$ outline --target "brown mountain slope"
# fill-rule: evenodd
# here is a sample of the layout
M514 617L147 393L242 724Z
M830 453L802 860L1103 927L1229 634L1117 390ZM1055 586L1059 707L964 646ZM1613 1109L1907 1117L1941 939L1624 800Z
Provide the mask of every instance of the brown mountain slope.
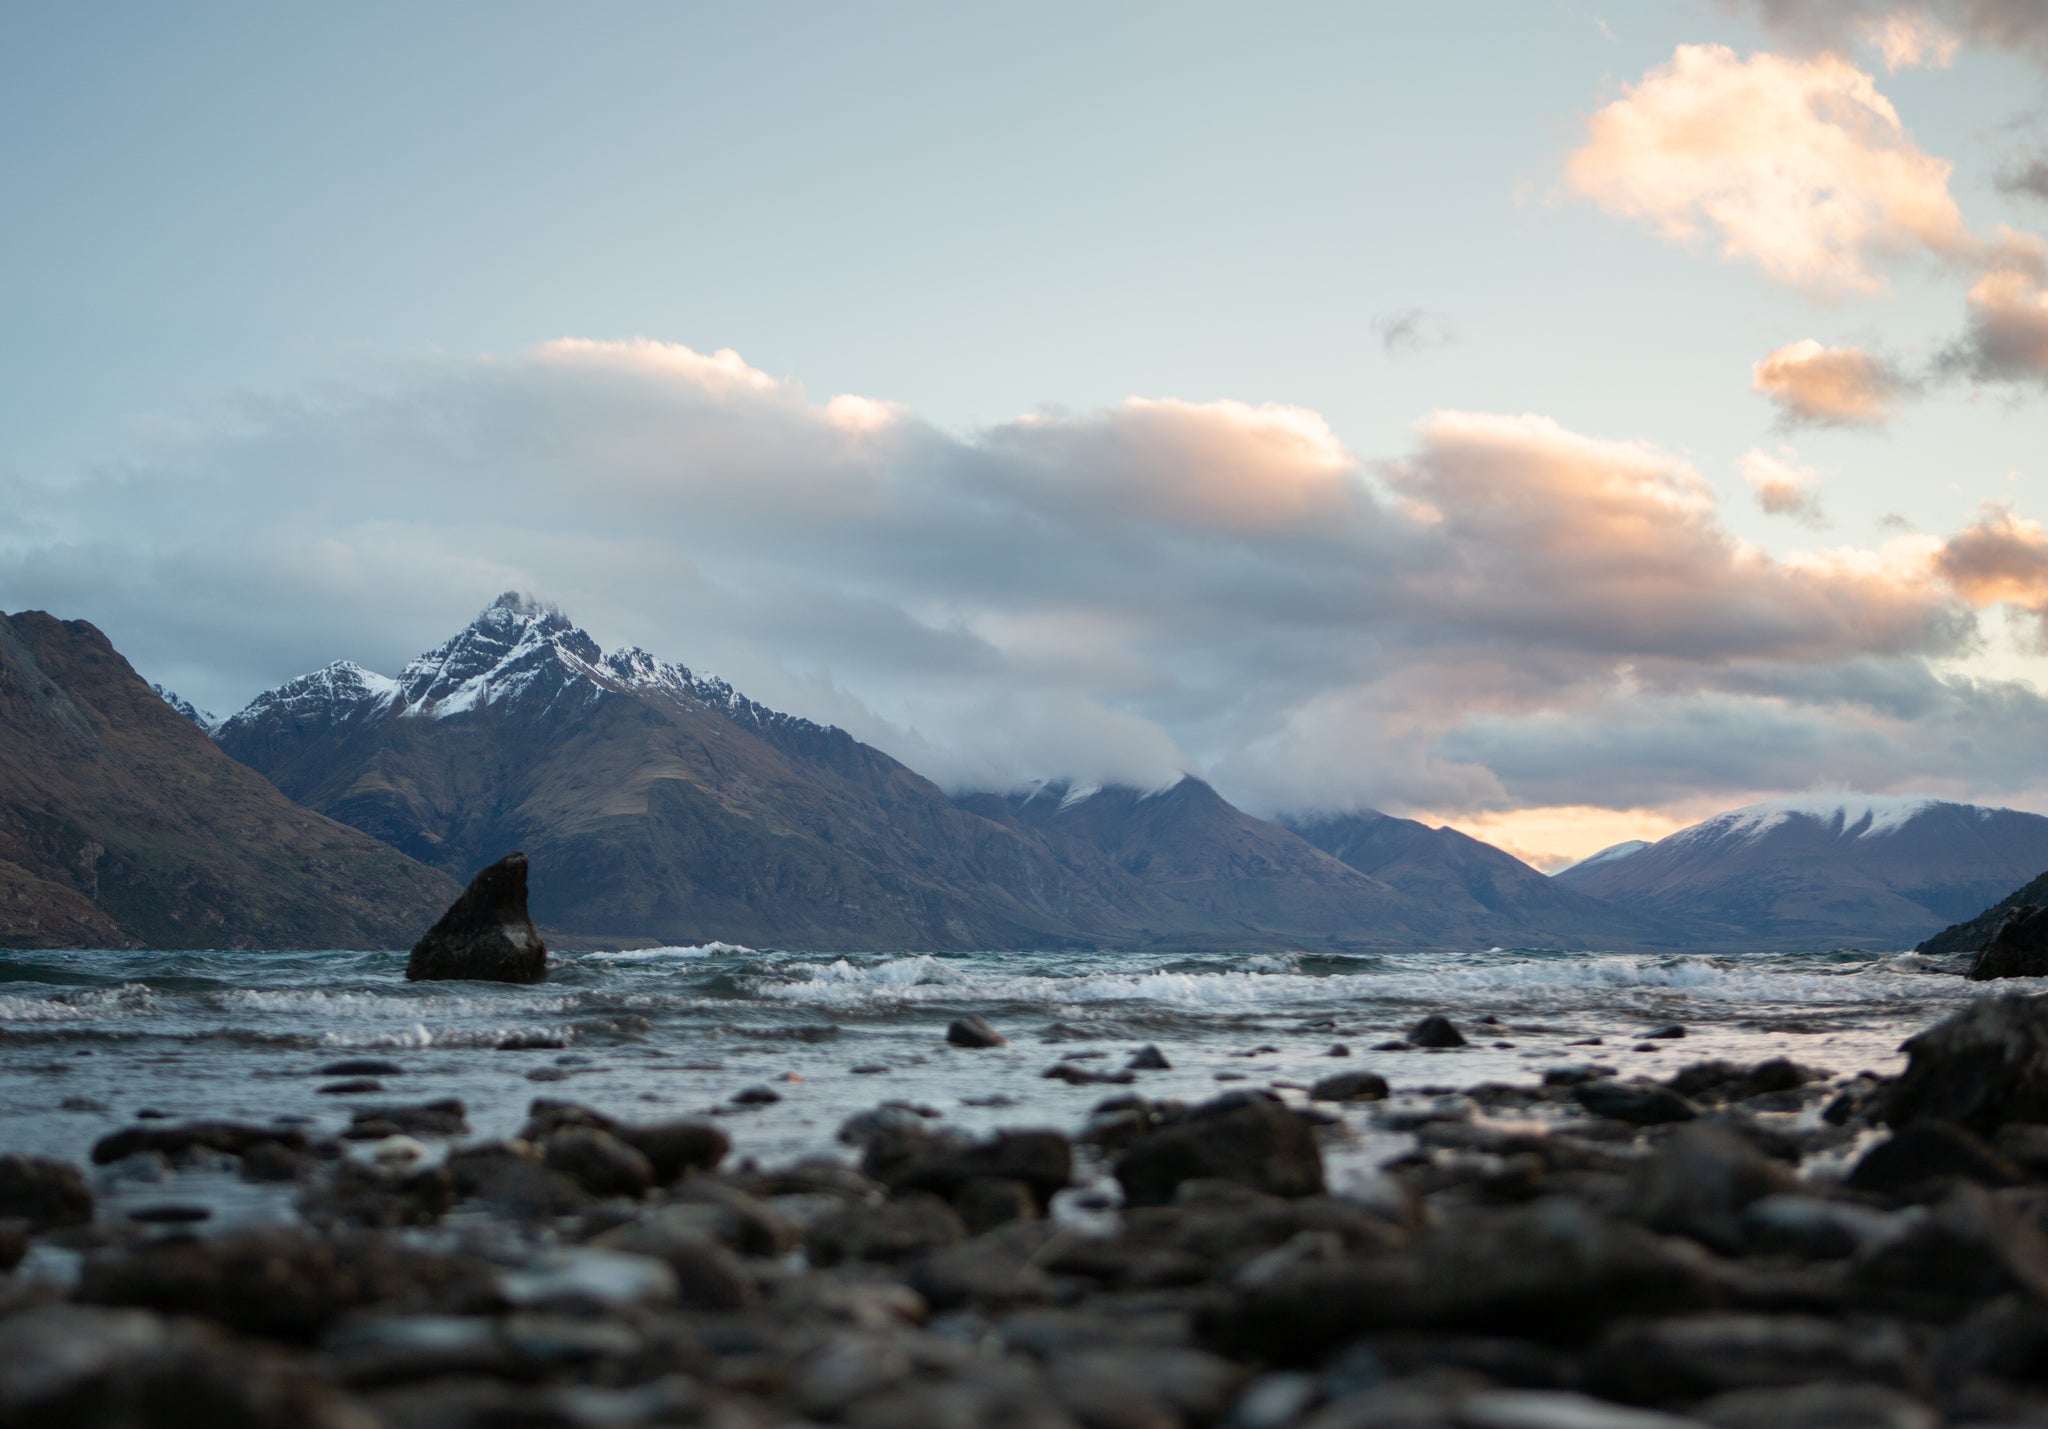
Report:
M1230 941L1263 932L1304 947L1380 947L1451 944L1463 941L1463 929L1452 926L1457 912L1431 908L1326 854L1278 824L1255 818L1231 805L1204 781L1190 776L1163 790L1143 791L1126 786L1077 790L1061 783L1014 795L968 795L960 803L1034 834L1052 850L1071 877L1083 881L1113 877L1124 889L1120 901L1142 940L1173 943Z
M391 947L409 944L459 890L451 880L342 825L295 805L264 779L222 754L200 730L160 699L92 625L29 612L0 617L0 946L138 945L160 947Z

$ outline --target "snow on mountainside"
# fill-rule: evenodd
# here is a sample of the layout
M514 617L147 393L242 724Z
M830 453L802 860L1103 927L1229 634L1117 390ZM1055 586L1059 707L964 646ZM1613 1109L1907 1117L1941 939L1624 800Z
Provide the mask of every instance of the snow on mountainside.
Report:
M1944 802L1921 796L1828 796L1822 795L1763 802L1719 814L1670 836L1674 839L1696 842L1723 839L1756 839L1794 820L1808 820L1844 837L1869 838L1899 832L1918 816ZM1980 818L1990 818L1996 810L1972 805L1953 804L1948 807L1970 811Z
M445 719L497 706L532 715L589 703L608 691L675 694L714 708L743 726L826 733L822 726L772 710L742 696L723 680L704 677L631 646L608 654L555 605L509 591L492 602L469 626L441 645L409 662L395 680L343 659L257 696L244 710L216 725L216 737L226 744L270 724L340 723L371 717Z
M1773 800L1718 814L1622 857L1585 863L1560 871L1557 881L1624 906L1719 926L1716 945L1820 949L1843 945L1907 948L1957 919L1969 917L2048 867L2048 817L1911 795L1886 797L1828 794Z
M168 705L188 720L210 734L222 723L219 717L185 699L160 683L152 683L150 689Z
M1650 842L1645 840L1627 840L1607 847L1565 868L1557 870L1553 877L1572 871L1580 872L1625 858L1651 846Z

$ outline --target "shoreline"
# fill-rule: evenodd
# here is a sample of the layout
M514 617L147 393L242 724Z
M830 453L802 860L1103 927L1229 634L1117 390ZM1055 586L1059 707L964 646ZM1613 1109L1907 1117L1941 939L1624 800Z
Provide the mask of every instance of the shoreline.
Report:
M372 1424L1077 1425L1084 1429L1606 1426L1992 1425L2048 1416L2023 1350L2048 1341L2048 1246L2032 1217L2048 1197L2048 1132L2028 1121L1951 1134L1881 1125L1898 1082L1773 1059L1741 1066L1674 1055L1661 1082L1554 1061L1534 1079L1458 1082L1445 1055L1439 1085L1394 1093L1355 1060L1331 1058L1323 1086L1221 1086L1205 1101L1158 1101L1118 1056L1062 1060L1095 1107L1082 1124L960 1133L934 1108L884 1102L848 1119L814 1155L766 1166L733 1154L719 1122L540 1093L515 1138L477 1139L459 1102L385 1097L334 1139L297 1124L141 1121L100 1140L93 1169L0 1160L0 1219L42 1218L0 1248L24 1264L0 1284L0 1423L91 1422L117 1404L213 1394L226 1422L363 1429ZM198 1192L232 1183L266 1214L213 1214ZM1370 1155L1372 1175L1331 1177L1325 1166Z

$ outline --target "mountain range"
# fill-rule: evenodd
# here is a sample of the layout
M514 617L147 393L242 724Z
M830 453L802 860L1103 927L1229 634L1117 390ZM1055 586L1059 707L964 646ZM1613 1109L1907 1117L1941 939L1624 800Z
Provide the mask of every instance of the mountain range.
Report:
M534 915L558 941L746 944L850 951L1089 946L1370 948L1524 946L1657 950L1905 946L1985 907L2048 865L2048 818L1930 800L1788 800L1722 814L1657 842L1617 845L1551 878L1466 834L1368 810L1267 821L1243 812L1191 775L1154 790L1047 783L1005 793L948 793L844 731L774 711L709 678L635 648L608 652L554 607L507 593L458 634L389 677L342 660L270 690L224 721L140 680L93 627L32 612L0 620L0 942L253 946L404 945L465 878L514 847L530 854Z
M0 617L0 946L378 947L410 942L458 890L452 881L362 833L293 803L264 778L229 757L153 691L92 625L30 612Z
M592 937L855 949L1228 943L1361 947L1451 945L1528 937L1529 921L1382 856L1387 877L1232 805L1191 776L1162 789L1042 787L957 798L850 734L770 710L719 682L635 649L606 652L555 608L507 593L455 636L390 679L343 661L277 687L216 728L218 745L299 801L459 878L513 846L530 853L534 915L545 925ZM1558 888L1517 864L1551 916L1543 936L1567 943L1653 935L1652 924ZM1423 845L1440 833L1397 820Z
M1892 949L1909 947L1959 919L1967 919L2048 868L2048 818L2024 812L1912 797L1818 796L1762 803L1716 815L1649 845L1611 849L1555 875L1556 882L1624 908L1683 921L1701 948L1820 950L1845 945Z

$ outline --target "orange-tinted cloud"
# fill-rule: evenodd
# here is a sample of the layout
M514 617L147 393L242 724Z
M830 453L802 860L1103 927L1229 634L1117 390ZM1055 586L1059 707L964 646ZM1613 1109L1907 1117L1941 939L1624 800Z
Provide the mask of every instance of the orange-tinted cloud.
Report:
M1461 618L1565 646L1684 660L1763 656L1779 659L1830 658L1936 648L1952 637L1950 604L1920 568L1887 559L1777 561L1737 540L1720 521L1713 489L1684 462L1648 444L1598 440L1571 432L1548 417L1439 413L1422 423L1419 455L1388 470L1395 487L1441 513L1432 534L1448 548L1414 593L1441 620Z
M1879 425L1891 418L1911 386L1891 362L1855 347L1827 347L1810 338L1774 350L1753 367L1752 388L1775 404L1787 422L1798 424L1841 425Z
M1821 524L1821 510L1816 487L1817 475L1811 468L1795 465L1784 459L1754 449L1744 455L1740 465L1743 477L1754 490L1759 505L1766 514L1788 516L1808 524Z
M1963 596L1978 607L2005 603L2048 619L2048 533L2039 522L2020 517L2004 507L1988 504L1979 520L1943 544L1935 560L1939 573Z
M1671 241L1693 243L1712 234L1726 260L1754 262L1770 278L1827 298L1879 291L1882 265L1911 253L1960 254L1970 249L1970 237L1947 187L1952 164L1921 151L1871 77L1837 54L1804 59L1761 52L1745 59L1723 46L1688 44L1588 120L1588 140L1566 163L1568 185L1609 212L1642 221Z
M1945 355L1944 364L1979 381L2048 382L2048 245L2035 236L2004 229L1982 275L1968 293L1969 326L1962 340Z

